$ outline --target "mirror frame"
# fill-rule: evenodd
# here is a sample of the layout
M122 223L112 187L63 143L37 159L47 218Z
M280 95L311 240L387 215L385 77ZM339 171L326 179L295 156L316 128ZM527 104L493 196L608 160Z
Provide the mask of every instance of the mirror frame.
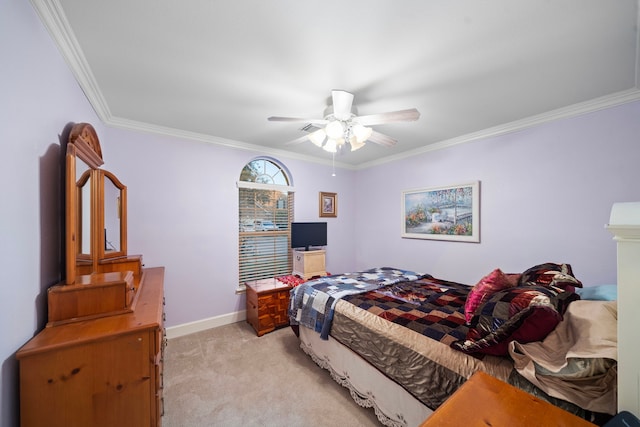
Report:
M91 235L93 234L92 225L92 218L95 214L91 199L92 189L92 183L95 179L95 169L88 168L81 176L77 177L76 186L76 208L74 212L76 216L76 236L75 240L76 244L76 262L92 263L92 248ZM89 212L88 213L89 219L87 228L82 226L88 222L83 217L83 208L87 205L87 201L84 201L85 195L88 195ZM88 245L88 252L82 252L85 240Z
M65 208L66 246L65 250L66 284L75 284L76 274L78 222L78 206L76 176L76 158L80 159L93 170L98 169L104 163L98 137L93 127L87 123L74 124L71 130L66 150Z
M127 202L127 187L119 181L117 177L109 171L100 169L97 174L98 177L97 182L98 187L97 196L97 210L98 214L95 222L96 226L95 233L97 237L97 259L100 260L127 256L127 226L126 222L127 214L126 210ZM117 209L117 214L119 218L119 233L120 245L118 250L106 251L105 248L106 244L105 227L106 205L105 204L105 183L108 178L119 191L119 199Z

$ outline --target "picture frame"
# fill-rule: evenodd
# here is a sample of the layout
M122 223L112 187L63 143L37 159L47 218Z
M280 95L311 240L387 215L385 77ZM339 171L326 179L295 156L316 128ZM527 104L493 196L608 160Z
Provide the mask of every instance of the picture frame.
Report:
M319 192L319 217L337 217L337 193L325 192Z
M480 243L480 180L459 184L439 187L414 189L402 191L402 226L401 237L406 238Z

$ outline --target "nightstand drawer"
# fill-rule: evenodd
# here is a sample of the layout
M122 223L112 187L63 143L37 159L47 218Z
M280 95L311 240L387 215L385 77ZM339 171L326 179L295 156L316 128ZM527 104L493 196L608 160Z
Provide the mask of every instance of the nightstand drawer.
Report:
M269 332L275 329L275 324L272 316L268 315L258 316L259 331L263 333Z
M258 296L258 303L257 301L258 310L262 313L266 312L270 314L272 314L274 306L274 295L270 294L262 296Z

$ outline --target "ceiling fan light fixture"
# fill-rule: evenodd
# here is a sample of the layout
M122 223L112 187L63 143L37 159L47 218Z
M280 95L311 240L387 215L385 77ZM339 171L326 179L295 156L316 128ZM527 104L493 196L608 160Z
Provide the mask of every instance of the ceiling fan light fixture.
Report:
M328 140L324 146L322 147L324 150L328 152L335 153L337 152L337 140L333 139L328 139Z
M310 134L298 138L286 144L298 143L308 140L317 146L330 153L343 152L347 143L350 147L350 151L355 151L361 148L368 142L388 147L394 146L398 141L388 136L372 130L371 126L397 122L405 122L418 120L420 113L416 108L359 116L356 108L353 104L354 95L344 90L332 90L332 104L326 108L322 119L272 116L268 117L268 121L293 122L309 122L301 130Z
M363 143L371 137L373 131L371 128L363 126L362 124L358 123L357 123L352 126L352 131L358 143Z
M315 145L319 147L321 147L325 140L327 135L324 129L320 129L308 135L309 140Z
M340 121L334 120L327 124L325 128L326 135L330 139L336 140L344 136L344 127Z
M366 145L364 141L358 141L356 137L354 136L352 136L350 140L351 151L355 151L365 146Z

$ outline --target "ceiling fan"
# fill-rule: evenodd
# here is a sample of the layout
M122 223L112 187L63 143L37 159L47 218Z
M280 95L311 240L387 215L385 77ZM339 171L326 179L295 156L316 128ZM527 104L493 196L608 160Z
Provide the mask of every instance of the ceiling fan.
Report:
M363 147L367 141L388 147L394 146L398 142L391 137L373 130L370 126L396 122L413 121L417 120L421 114L415 108L391 112L361 116L357 116L357 110L353 104L354 94L341 90L332 90L332 105L325 110L323 119L315 119L273 116L268 118L269 121L294 122L305 122L309 123L300 130L310 133L287 143L294 144L309 140L316 145L329 152L335 153L342 150L348 143L352 152Z

